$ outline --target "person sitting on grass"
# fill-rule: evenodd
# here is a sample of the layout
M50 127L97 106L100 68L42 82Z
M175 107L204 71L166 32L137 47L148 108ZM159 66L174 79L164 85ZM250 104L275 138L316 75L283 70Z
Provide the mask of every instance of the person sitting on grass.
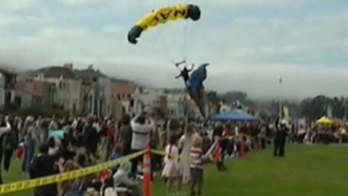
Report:
M122 146L118 144L116 144L114 148L112 153L111 154L109 158L109 161L113 161L118 159L122 157L123 155L122 150ZM111 169L113 174L116 173L117 170L119 166L116 166Z

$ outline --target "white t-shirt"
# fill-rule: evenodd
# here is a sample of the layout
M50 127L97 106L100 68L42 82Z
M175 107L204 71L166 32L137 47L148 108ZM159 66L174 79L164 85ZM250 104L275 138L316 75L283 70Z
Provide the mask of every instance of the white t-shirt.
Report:
M105 189L104 192L104 196L118 196L118 195L115 189L111 187L109 187Z
M155 125L152 119L150 122L145 122L144 124L140 124L136 122L136 119L139 117L137 116L131 120L132 135L131 148L134 150L143 150L148 144L149 146L150 139L150 135L151 131L155 128Z

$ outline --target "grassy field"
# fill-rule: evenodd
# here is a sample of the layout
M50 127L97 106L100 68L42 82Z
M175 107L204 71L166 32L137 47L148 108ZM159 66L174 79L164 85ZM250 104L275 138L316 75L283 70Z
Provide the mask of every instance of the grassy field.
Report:
M254 151L249 154L245 160L228 160L227 164L229 168L229 172L225 173L220 173L212 166L208 166L205 172L204 196L214 195L219 196L227 195L252 196L345 196L348 192L348 147L328 146L297 146L288 146L286 158L273 158L270 151ZM17 181L23 179L20 173L19 167L20 163L15 163L11 173L4 173L4 178L7 182L12 181ZM154 184L153 191L153 196L163 196L166 192L163 184L161 180L156 180ZM28 192L20 192L12 194L4 194L10 196L24 196L32 195Z

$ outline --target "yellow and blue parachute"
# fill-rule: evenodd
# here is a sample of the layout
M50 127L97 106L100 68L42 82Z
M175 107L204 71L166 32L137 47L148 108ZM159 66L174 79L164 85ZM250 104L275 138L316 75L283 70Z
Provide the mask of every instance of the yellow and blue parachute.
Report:
M128 33L128 39L129 43L134 44L135 44L139 41L137 39L141 36L142 32L143 32L152 27L169 22L169 21L173 21L181 19L190 19L193 21L198 21L201 17L201 12L200 8L196 5L188 4L182 4L180 5L176 5L162 8L154 10L150 13L149 13L142 18L132 27Z
M205 64L202 64L196 69L192 72L188 81L187 85L187 89L191 98L191 100L192 98L199 109L201 113L204 118L206 117L205 108L205 94L204 87L203 83L207 77L207 71L206 67L210 64L207 63L203 63Z

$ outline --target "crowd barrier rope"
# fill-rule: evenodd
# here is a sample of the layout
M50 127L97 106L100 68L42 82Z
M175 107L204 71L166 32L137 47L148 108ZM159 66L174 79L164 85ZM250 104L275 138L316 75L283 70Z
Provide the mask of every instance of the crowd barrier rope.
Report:
M164 151L152 149L148 146L147 148L139 152L134 153L120 158L116 160L102 163L96 165L73 171L45 177L35 179L31 179L15 182L7 183L0 186L0 194L4 194L26 190L31 189L42 186L74 179L83 177L92 174L98 173L126 162L139 156L143 156L143 186L144 196L151 196L151 153L163 156L167 155ZM245 156L245 145L242 141L241 153L243 159ZM208 150L207 154L211 153L214 150L215 142L212 147ZM183 159L189 159L188 157L178 156L178 158Z
M138 152L128 155L116 160L102 163L92 166L77 170L69 172L59 174L45 177L41 178L25 180L21 181L8 183L1 185L0 186L0 194L4 194L8 193L21 191L55 183L64 182L62 181L70 180L83 177L92 174L97 173L102 171L113 167L128 161L139 156L143 155L144 153L149 154L145 152L150 150L144 150L139 152Z

